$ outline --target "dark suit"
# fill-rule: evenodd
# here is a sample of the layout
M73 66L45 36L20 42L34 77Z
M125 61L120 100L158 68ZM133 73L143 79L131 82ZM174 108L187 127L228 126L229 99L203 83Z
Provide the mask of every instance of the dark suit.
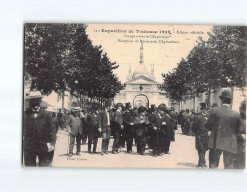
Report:
M240 119L240 114L232 110L231 109L230 107L223 105L222 107L218 107L213 110L209 115L208 121L207 121L206 125L207 129L212 132L211 133L209 139L209 148L213 149L214 151L214 162L212 166L212 168L217 168L219 164L219 160L222 152L223 152L224 165L225 169L233 168L233 163L235 159L235 156L237 152L237 134L239 133L240 129L241 120Z
M29 110L24 113L23 136L23 144L24 158L24 162L25 166L36 166L36 158L38 155L39 161L39 166L48 166L51 164L50 159L50 155L48 151L47 143L49 143L54 146L55 146L56 136L56 130L55 125L52 124L52 122L50 114L46 111L43 109L41 107L37 114L37 115L36 119L33 111Z
M125 111L127 112L123 113L124 130L126 136L127 144L127 152L133 151L132 150L133 141L134 135L134 126L129 124L134 123L134 118L131 113L130 111Z
M87 119L88 135L88 151L91 152L91 146L93 142L93 152L96 152L97 145L99 133L98 132L98 124L97 120L98 120L97 116L98 115L92 114L91 113L87 115Z
M86 143L88 136L88 128L86 119L87 115L86 117L85 115L81 117L82 127L83 131L82 144L86 144Z
M199 112L198 115L196 115L191 127L192 131L195 133L195 141L196 149L198 150L199 160L198 162L198 166L202 167L206 167L205 154L208 149L208 131L205 126L207 120L206 116L207 117L205 113L201 112Z
M148 123L147 119L141 119L139 116L134 118L135 131L136 135L137 149L137 153L140 154L144 154L145 152L146 139L147 133L147 123Z
M153 153L154 155L158 155L162 153L162 146L164 142L165 137L164 139L165 127L161 123L165 121L163 116L162 116L157 113L156 114L152 114L151 119L151 124L153 128L155 127L158 129L156 130L152 129L153 145Z
M122 129L121 128L123 124L123 118L122 113L117 110L114 114L114 119L115 129L114 140L112 150L112 152L117 151L121 144L120 143L120 137Z
M102 137L102 152L104 152L108 151L108 149L111 133L111 122L113 118L112 113L111 111L109 111L103 110L99 112L98 117L98 125L100 129L101 127ZM109 120L110 124L108 124L107 113L108 112L109 114Z
M151 118L151 123L153 128L155 127L158 129L156 130L153 129L154 143L153 153L157 155L161 154L162 153L167 153L169 150L171 140L172 141L174 141L174 131L173 124L170 118L167 114L165 114L162 116L157 113L158 114L153 114ZM161 125L164 121L165 125Z

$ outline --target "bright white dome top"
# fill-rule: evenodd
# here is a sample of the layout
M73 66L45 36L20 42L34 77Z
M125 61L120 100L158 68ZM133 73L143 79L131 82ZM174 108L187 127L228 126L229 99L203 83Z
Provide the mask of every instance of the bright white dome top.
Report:
M150 75L144 63L140 63L136 68L133 74L133 78L135 78L141 75L142 75L149 78L150 76Z
M133 74L133 78L135 78L141 75L142 75L149 78L150 76L150 75L144 63L143 56L143 44L141 40L140 55L140 59L139 64L136 68Z

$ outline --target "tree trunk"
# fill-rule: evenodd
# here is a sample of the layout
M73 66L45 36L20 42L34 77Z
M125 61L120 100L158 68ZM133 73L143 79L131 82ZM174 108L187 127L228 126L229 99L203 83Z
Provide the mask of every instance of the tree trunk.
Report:
M207 105L209 109L210 107L210 102L211 94L211 90L209 87L208 94Z
M62 108L64 111L64 91L62 91Z
M231 87L232 96L232 100L230 106L232 109L233 103L234 91L234 87Z

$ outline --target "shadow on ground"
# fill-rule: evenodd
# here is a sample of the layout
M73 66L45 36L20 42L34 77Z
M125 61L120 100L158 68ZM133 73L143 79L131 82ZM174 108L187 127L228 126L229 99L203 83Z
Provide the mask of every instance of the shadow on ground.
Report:
M192 163L186 163L178 162L177 165L181 165L192 168L197 168L197 165Z

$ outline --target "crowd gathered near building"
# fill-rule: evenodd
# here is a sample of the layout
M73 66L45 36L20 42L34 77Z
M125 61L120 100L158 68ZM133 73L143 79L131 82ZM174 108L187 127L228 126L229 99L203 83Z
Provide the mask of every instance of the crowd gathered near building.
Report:
M170 153L170 144L175 141L175 132L181 125L182 134L195 137L195 146L198 152L198 167L201 168L207 167L205 157L206 152L209 151L209 168L218 168L220 156L223 152L223 160L225 168L237 168L241 169L245 168L246 113L246 103L244 100L240 106L239 112L233 111L230 107L232 100L232 95L230 91L225 90L219 97L221 101L221 105L214 105L210 108L206 108L206 103L201 103L201 111L197 113L188 109L177 114L172 108L168 108L165 104L156 105L152 104L150 108L142 106L132 108L130 103L123 104L121 103L113 104L112 100L106 100L103 108L96 104L89 108L72 107L70 111L59 109L58 114L53 110L45 109L40 106L42 96L40 92L30 92L27 97L29 108L27 108L24 114L23 137L23 160L25 166L37 166L36 160L37 156L39 160L38 166L52 166L52 165L58 130L68 132L68 156L81 155L81 144L87 144L88 153L106 155L110 153L118 155L121 151L121 148L126 147L129 154L134 152L133 148L136 147L138 155L147 155L147 148L152 151L152 156L157 157L165 155ZM103 139L99 151L97 145L99 139ZM110 139L112 136L114 140L112 146L110 146ZM73 153L75 144L77 153Z

